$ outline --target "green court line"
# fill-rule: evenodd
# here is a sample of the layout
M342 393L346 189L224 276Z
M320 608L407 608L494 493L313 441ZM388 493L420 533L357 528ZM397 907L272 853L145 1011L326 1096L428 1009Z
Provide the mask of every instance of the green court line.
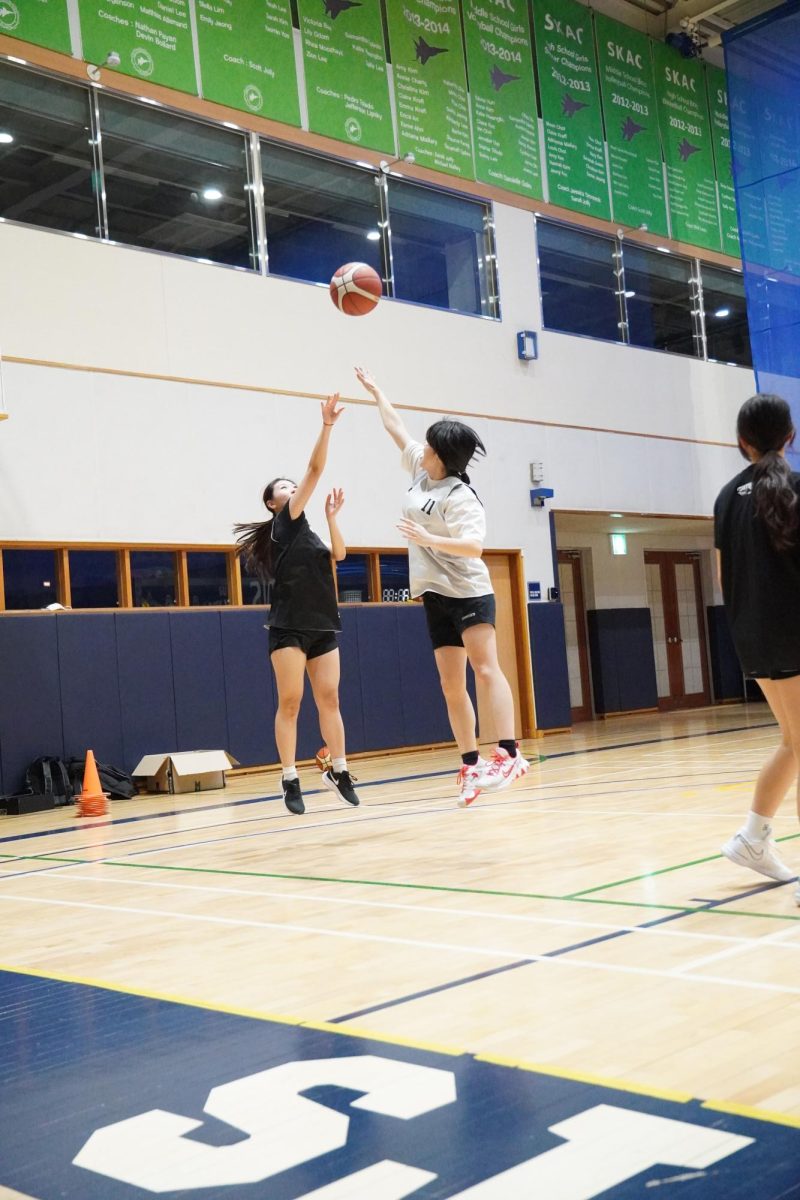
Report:
M129 869L266 879L275 879L299 882L319 882L459 894L540 900L559 902L573 902L611 906L703 915L732 915L781 920L800 921L800 915L751 912L721 908L709 909L701 905L676 905L594 898L580 895L556 895L505 890L473 888L392 881L382 881L281 873L260 872L218 868L204 868L165 864L132 863L126 861L81 859L49 855L18 856L18 861L41 861L83 866L109 866ZM14 878L13 874L2 879Z
M717 860L721 857L720 853L695 860L692 860L669 867L656 870L579 891L561 898L565 899L576 900L597 892L622 886L629 883L652 878L660 875ZM781 842L800 838L800 832L792 835L785 835L774 840Z

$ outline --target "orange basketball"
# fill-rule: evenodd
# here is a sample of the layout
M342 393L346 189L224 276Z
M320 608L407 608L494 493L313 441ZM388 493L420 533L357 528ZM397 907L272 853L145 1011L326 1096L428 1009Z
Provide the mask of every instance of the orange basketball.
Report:
M324 771L332 769L332 758L329 750L327 746L322 746L315 755L315 761L317 766L320 771Z
M348 263L338 269L330 281L330 294L333 302L342 313L351 316L362 316L373 310L382 294L382 285L380 277L372 267L364 263Z

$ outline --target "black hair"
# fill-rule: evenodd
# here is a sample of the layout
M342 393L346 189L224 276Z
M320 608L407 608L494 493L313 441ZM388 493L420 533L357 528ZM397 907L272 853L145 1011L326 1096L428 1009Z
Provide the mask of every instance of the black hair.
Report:
M770 394L757 394L746 401L740 410L737 421L737 432L742 453L747 457L741 443L751 446L760 456L754 465L753 484L753 499L756 513L765 523L771 544L777 551L786 551L796 545L800 518L798 510L798 497L793 484L791 468L781 452L787 444L793 442L795 431L788 403L780 397Z
M476 456L485 456L486 450L477 433L470 427L456 420L442 419L430 426L426 434L427 443L442 461L448 474L459 477L464 483L469 484L469 478L465 469Z
M236 524L234 528L237 544L236 552L243 560L246 566L254 573L260 575L268 582L274 581L272 527L274 519L274 513L269 520L259 522ZM288 480L288 476L278 476L267 484L262 495L262 503L268 508L273 496L276 485L284 480Z

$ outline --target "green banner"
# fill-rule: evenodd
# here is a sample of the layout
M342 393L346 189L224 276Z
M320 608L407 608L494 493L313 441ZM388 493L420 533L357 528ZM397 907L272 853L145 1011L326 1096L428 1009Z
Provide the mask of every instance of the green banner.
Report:
M392 125L380 0L298 0L309 124L312 131L390 154L394 154L394 134Z
M473 178L472 146L459 6L455 0L386 0L400 151L401 155L412 152L420 165L456 175Z
M646 226L649 231L664 235L668 233L666 200L649 39L645 35L596 12L595 31L610 172L613 218L625 226Z
M602 218L611 219L600 98L590 10L572 0L546 0L535 7L536 56L545 135L545 152L550 202Z
M475 153L476 176L481 181L536 198L543 196L532 42L527 0L503 0L502 10L478 0L463 0L463 13Z
M300 126L300 113L289 0L195 0L195 5L203 97L213 101L289 124Z
M5 34L63 53L71 54L71 43L66 0L0 0L0 34Z
M715 179L711 132L702 62L684 58L669 46L654 41L651 45L654 64L658 113L664 157L667 167L668 202L673 238L716 251L722 248Z
M189 0L79 0L79 7L84 60L101 65L112 50L120 55L121 63L117 70L125 74L192 94L198 93L190 24ZM227 9L226 0L217 0L216 8Z
M722 223L722 251L737 257L741 256L735 194L732 175L732 162L727 90L724 71L706 63L706 75L707 93L711 124L713 149Z

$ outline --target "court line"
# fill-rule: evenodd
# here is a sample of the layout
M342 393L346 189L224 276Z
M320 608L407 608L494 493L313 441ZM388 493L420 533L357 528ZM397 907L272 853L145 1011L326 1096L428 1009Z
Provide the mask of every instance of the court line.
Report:
M186 923L230 927L265 929L284 934L301 933L347 941L374 943L385 945L409 947L422 951L447 952L466 956L555 964L579 970L677 980L690 983L715 983L728 988L771 992L784 995L800 995L800 988L770 983L703 974L679 975L675 969L667 971L654 968L571 959L565 956L569 952L625 935L612 934L549 954L529 954L486 947L444 942L429 942L419 939L332 929L310 925L261 921L200 914L177 913L173 910L148 909L131 906L102 904L86 901L50 900L39 897L28 897L1 892L0 900L44 906L96 911L111 914L118 913L156 919L170 919Z
M721 736L730 733L778 727L773 723L704 731L700 733L661 738L560 752L539 757L540 762L555 759L627 748L714 736ZM282 800L282 794L274 794L184 809L117 818L110 821L97 822L89 827L95 829L180 815L184 816L226 809L250 804ZM0 845L14 842L79 831L88 827L75 823L55 829L32 831L0 838ZM454 774L452 768L445 770L358 783L360 789L399 783L438 778ZM306 796L325 794L322 788L304 792Z
M469 1057L477 1061L614 1090L687 1104L695 1100L692 1094L652 1087L623 1079L578 1072L510 1057L476 1053L463 1047L432 1043L355 1028L344 1029L330 1023L262 1012L178 995L122 986L113 982L44 971L29 967L18 967L0 963L0 971L11 974L109 991L118 994L137 997L292 1027L330 1033L343 1038L399 1047L407 1047L451 1057ZM800 1129L800 1118L787 1114L741 1106L708 1098L700 1102L708 1110L747 1116L753 1119Z

